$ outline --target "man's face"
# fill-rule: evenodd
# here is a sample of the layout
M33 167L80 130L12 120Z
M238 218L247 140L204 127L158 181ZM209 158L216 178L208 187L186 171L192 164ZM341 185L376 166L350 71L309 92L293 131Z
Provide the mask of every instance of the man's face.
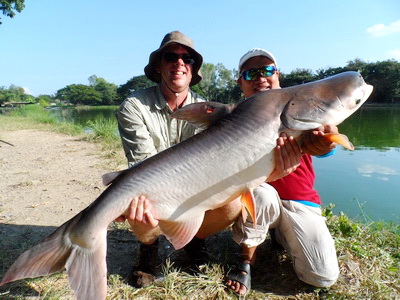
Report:
M161 76L162 82L175 92L181 92L189 87L192 77L193 64L185 63L186 58L190 57L188 50L184 47L178 44L174 44L165 48L163 51L161 60L159 70Z
M264 91L269 89L273 89L280 88L279 77L279 73L277 70L272 76L266 77L259 74L255 80L245 80L242 75L237 81L237 82L246 98L250 97L259 92ZM242 68L242 72L252 69L256 69L268 66L275 66L271 60L266 57L262 56L256 56L246 61Z

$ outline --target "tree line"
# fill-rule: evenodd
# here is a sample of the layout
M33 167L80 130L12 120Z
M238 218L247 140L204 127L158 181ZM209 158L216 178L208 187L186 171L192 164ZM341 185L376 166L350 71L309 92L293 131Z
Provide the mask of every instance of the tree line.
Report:
M58 90L55 95L42 95L35 97L26 94L23 88L13 85L8 88L0 86L0 104L7 102L21 102L26 101L40 103L43 107L53 103L60 103L76 105L115 105L121 103L131 92L155 85L144 75L134 76L125 83L119 86L109 82L102 78L93 75L88 78L88 84L72 84ZM281 87L287 87L314 81L347 71L357 71L361 73L367 83L374 86L374 90L367 103L381 103L400 104L400 63L394 60L388 60L379 62L369 63L359 59L355 59L343 67L320 69L315 72L309 69L296 69L287 74L280 72ZM206 99L224 103L235 103L241 100L243 96L236 82L238 75L238 70L230 70L219 64L204 63L201 68L203 80L191 88Z

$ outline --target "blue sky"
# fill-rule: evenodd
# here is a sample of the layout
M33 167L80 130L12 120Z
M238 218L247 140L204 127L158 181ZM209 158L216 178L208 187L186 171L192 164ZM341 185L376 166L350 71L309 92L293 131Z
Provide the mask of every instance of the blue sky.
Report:
M239 1L207 0L187 1L163 0L144 1L126 0L111 1L99 0L41 1L25 0L26 8L12 19L4 16L0 28L0 86L7 87L12 84L23 87L33 95L52 94L69 84L88 84L88 76L95 75L120 86L134 76L142 75L150 53L158 47L164 35L172 30L179 30L193 39L197 50L203 55L205 62L216 64L221 63L229 69L237 69L238 60L249 48L260 47L273 52L277 59L281 71L288 73L297 68L306 68L315 71L320 68L339 67L356 58L371 62L393 59L400 61L400 0L323 0Z

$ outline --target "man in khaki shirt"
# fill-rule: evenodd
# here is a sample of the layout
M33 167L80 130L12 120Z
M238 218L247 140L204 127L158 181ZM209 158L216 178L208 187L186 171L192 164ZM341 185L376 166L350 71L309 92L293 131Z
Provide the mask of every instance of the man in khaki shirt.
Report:
M206 101L189 88L201 80L200 68L202 63L202 56L194 50L189 39L179 32L172 32L165 37L159 49L151 54L149 63L145 70L145 75L159 85L135 92L122 103L117 115L120 135L127 159L130 166L192 136L197 132L195 126L187 122L171 118L170 114L179 107L194 103ZM161 75L161 69L167 69ZM159 67L155 66L159 63Z
M159 48L151 53L148 64L144 70L147 77L158 84L157 86L135 92L123 102L117 113L118 125L122 143L130 166L189 137L196 133L196 128L191 124L171 118L170 113L181 107L192 103L204 101L200 96L190 90L190 86L198 83L202 79L200 69L203 60L201 55L194 49L192 40L177 30L165 36ZM149 212L149 201L143 197L133 199L130 209L126 214L134 234L141 242L139 264L131 279L132 283L136 286L143 286L141 277L144 272L154 274L157 256L157 250L158 238L161 234L158 223ZM232 220L236 219L241 210L240 201L235 201L228 205L206 213L203 224L207 224L200 229L198 236L205 237L211 232L219 231L231 224ZM190 257L194 260L206 255L204 238L194 238L185 248ZM116 221L124 221L126 217L122 216Z
M128 97L122 104L118 113L118 124L124 150L130 166L192 136L197 132L196 127L188 122L175 119L169 116L173 111L162 93L162 89L159 85L153 87L139 91ZM193 103L205 101L189 89L185 100L183 106Z

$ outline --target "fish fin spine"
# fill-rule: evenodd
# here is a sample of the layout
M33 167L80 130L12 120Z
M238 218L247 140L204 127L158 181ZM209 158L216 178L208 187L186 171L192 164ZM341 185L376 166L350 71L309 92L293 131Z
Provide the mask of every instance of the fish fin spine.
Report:
M247 188L247 189L241 196L241 203L243 204L247 211L250 215L253 221L254 227L256 229L257 220L256 219L256 205L255 200L253 194L253 189ZM245 216L246 214L242 209L242 215L243 221L247 220L245 219L247 218L243 218L244 214Z

